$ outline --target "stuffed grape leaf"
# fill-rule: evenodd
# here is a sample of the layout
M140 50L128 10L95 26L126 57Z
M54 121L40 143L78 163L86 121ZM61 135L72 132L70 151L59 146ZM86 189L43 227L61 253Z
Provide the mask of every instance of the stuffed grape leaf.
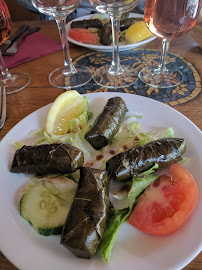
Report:
M69 144L57 143L52 144L44 144L36 146L24 146L16 151L13 160L11 168L11 172L18 173L23 173L41 175L54 174L58 174L56 173L62 174L71 173L75 171L79 168L83 166L84 158L83 152L79 149Z
M68 249L78 257L85 258L89 258L94 255L96 251L103 236L106 224L106 220L109 206L109 180L107 172L101 170L84 167L81 170L80 178L77 191L73 202L64 225L61 239L61 243Z
M102 112L98 117L90 130L85 134L85 138L90 144L94 149L99 150L105 146L109 144L118 131L121 124L124 118L126 113L128 110L124 101L121 97L114 97L109 99Z
M119 181L123 181L127 180L132 179L133 176L143 172L150 168L156 163L159 165L158 169L161 169L179 161L182 159L182 156L186 150L185 142L184 139L178 138L163 138L146 144L142 146L136 147L120 153L114 156L106 162L106 166L109 176L113 179Z

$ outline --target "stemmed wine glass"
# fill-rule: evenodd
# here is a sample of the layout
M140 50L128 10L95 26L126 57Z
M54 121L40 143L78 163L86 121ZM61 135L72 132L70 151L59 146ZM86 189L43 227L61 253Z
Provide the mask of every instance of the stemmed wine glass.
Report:
M62 45L63 49L64 59L64 66L57 69L52 72L49 76L49 80L50 84L56 87L61 88L73 88L81 86L89 82L92 78L92 71L88 67L80 66L74 66L71 59L66 30L66 19L69 14L76 10L76 9L80 4L81 0L32 0L33 6L41 12L54 18L56 21L59 31Z
M144 83L157 88L165 88L174 87L180 84L183 79L183 75L180 71L176 70L170 70L166 65L166 57L169 49L170 41L173 39L183 35L189 31L195 24L200 11L200 7L202 3L201 0L146 0L145 3L145 10L144 14L146 23L150 31L155 35L159 37L163 38L162 43L162 49L161 58L159 66L149 66L141 70L139 74L139 77Z
M100 68L95 72L93 77L96 83L102 86L109 88L115 88L126 87L133 84L136 80L138 76L137 71L131 67L122 65L120 64L119 49L119 38L120 20L122 14L131 10L138 4L139 0L89 0L92 6L96 8L99 12L108 14L110 16L112 27L113 51L112 55L112 59L111 66L107 65Z
M0 67L1 71L0 78L0 87L6 88L6 93L9 94L20 91L28 85L30 81L30 76L26 73L20 73L14 72L10 73L7 68L3 58L0 50ZM9 37L11 33L12 28L11 27L11 20L8 8L4 0L0 0L0 45L4 43Z

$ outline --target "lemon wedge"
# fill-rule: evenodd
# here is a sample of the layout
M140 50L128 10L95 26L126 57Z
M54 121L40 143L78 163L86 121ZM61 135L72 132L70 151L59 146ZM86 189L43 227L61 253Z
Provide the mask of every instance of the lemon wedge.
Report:
M148 29L144 21L138 21L132 25L127 29L125 34L125 38L128 42L132 44L135 43L139 42L148 38L152 36L153 36L149 30Z
M58 96L51 106L48 113L46 121L46 132L50 135L63 135L67 133L68 129L68 122L74 118L78 117L81 113L87 110L86 99L82 96L75 90L71 90L66 92L65 92Z

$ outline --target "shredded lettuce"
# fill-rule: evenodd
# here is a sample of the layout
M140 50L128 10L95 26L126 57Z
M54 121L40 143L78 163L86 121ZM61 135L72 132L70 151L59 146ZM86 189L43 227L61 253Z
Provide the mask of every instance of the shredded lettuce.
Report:
M87 123L93 116L93 112L89 111L87 111Z
M103 23L103 21L105 18L105 14L95 14L91 16L91 19L100 19Z
M20 141L17 142L11 141L11 144L14 146L16 150L22 148L24 145L24 143Z
M85 162L91 158L91 154L90 153L85 146L86 141L85 143L84 134L85 134L84 130L81 130L75 133L70 133L63 135L49 135L45 132L44 131L44 136L46 140L46 142L51 143L59 142L62 143L69 143L74 146L82 150L84 154L84 162Z
M126 148L131 149L131 148L140 146L150 142L161 138L174 137L174 132L173 128L170 127L167 129L162 130L158 132L154 131L150 132L144 132L142 131L141 122L142 117L138 115L136 116L131 116L124 121L121 126L119 130L109 146L105 147L105 152L107 152L109 148L113 147L113 150L115 150L117 154L125 150L123 150L123 146Z
M90 159L91 155L87 149L86 145L85 147L86 142L84 138L84 136L88 130L89 128L89 124L88 126L87 119L89 118L88 113L90 113L86 110L83 112L77 117L73 119L68 122L68 128L67 126L68 133L63 135L56 135L52 134L50 135L46 132L44 128L42 129L35 130L31 132L31 135L39 137L40 135L40 140L36 141L34 145L38 145L42 143L69 143L74 146L80 149L84 152L84 160L85 162Z
M30 134L30 135L37 136L43 136L45 129L44 127L43 129L39 129L31 131Z

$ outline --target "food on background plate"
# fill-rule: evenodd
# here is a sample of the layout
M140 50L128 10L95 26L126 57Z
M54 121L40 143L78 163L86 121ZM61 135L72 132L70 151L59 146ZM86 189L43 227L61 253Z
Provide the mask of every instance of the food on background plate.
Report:
M142 146L136 147L120 153L114 156L106 162L106 168L111 178L117 181L125 181L131 179L135 175L137 175L149 169L156 163L158 164L158 169L161 169L170 166L170 165L179 161L182 159L182 156L186 150L185 142L184 139L178 138L163 138L149 143Z
M104 45L110 45L112 42L112 26L110 21L108 22L106 22L103 26L100 31L100 43Z
M109 144L118 131L124 118L126 113L128 110L126 105L123 99L119 97L115 97L109 99L102 112L98 117L89 131L85 134L85 138L90 144L94 149L99 150L103 148L105 146Z
M69 33L68 32L69 37L79 42L94 45L104 45L109 46L112 42L112 29L111 22L109 18L104 18L100 15L93 15L91 19L85 20L77 20L72 22L70 26ZM135 18L125 18L121 20L120 25L120 32L119 37L121 44L131 44L139 42L148 38L152 36L152 35L147 28L143 18ZM134 27L134 31L132 34L132 30L128 29ZM126 38L127 30L129 31Z
M57 126L64 119L59 112L69 104L76 108L83 108L75 118L69 117L62 124L68 133L59 135L52 134L48 135L43 129L43 139L35 143L49 142L48 146L57 143L70 143L84 154L84 164L74 172L69 174L49 175L35 178L31 185L26 188L20 204L21 215L40 233L46 235L61 233L61 227L63 222L61 243L79 257L88 258L92 256L98 251L105 261L109 262L111 253L115 240L122 225L130 219L131 224L143 231L141 221L137 219L140 224L133 224L135 210L151 203L154 216L159 207L163 208L160 212L160 219L152 223L149 215L145 215L144 220L145 227L153 227L151 231L145 230L148 234L161 234L152 231L158 227L158 221L163 224L167 222L167 215L174 220L176 216L181 227L192 211L197 200L198 189L193 179L187 171L179 164L171 164L180 160L186 149L184 139L174 138L174 133L171 128L163 131L146 133L142 131L140 123L141 116L128 116L124 119L127 109L125 102L119 97L109 99L100 117L105 111L105 115L95 131L104 135L104 139L95 140L96 144L106 140L108 145L100 150L94 150L84 138L86 131L91 129L88 123L88 116L87 100L77 93L70 91L60 95L50 108L52 114L48 113L49 121L58 118ZM116 174L116 170L124 167L124 172L120 175L130 180L129 188L124 195L130 203L126 206L117 209L111 200L109 209L109 200L112 196L111 184L120 184L120 181L113 181L112 172ZM170 166L171 174L176 182L171 183L160 179L170 179L169 176L159 176L154 173L159 169ZM101 156L102 163L87 162L90 157L96 159ZM146 202L142 204L148 196L144 196L147 186L152 192ZM106 139L105 133L114 133L110 140ZM168 192L162 188L162 183L166 183L168 187ZM117 132L113 130L119 121L121 122ZM164 207L167 198L171 206ZM112 111L109 103L116 108ZM186 193L190 190L190 199ZM41 135L41 130L35 133ZM138 171L134 171L137 164ZM57 213L56 217L50 213ZM85 119L81 122L81 116ZM130 150L123 152L125 148ZM137 217L141 217L138 211ZM166 229L162 232L166 234ZM98 121L98 115L95 126ZM59 100L64 103L60 104Z
M71 24L71 28L96 28L101 29L102 27L102 21L99 19L91 19L87 20L85 19L81 21L80 20L76 21L73 21Z
M75 28L73 29L69 29L69 34L68 32L69 37L79 42L82 42L88 44L96 45L98 41L98 33L92 33L89 29L81 28Z
M89 258L94 255L98 248L100 242L102 238L106 224L106 220L109 206L109 180L107 172L101 170L84 167L81 169L81 173L77 191L63 228L61 239L61 243L78 257L85 258Z
M132 17L130 18L126 18L121 20L120 23L120 30L123 31L127 29L132 25L138 21L144 21L144 19L142 18L136 18Z
M125 40L130 44L131 42L131 44L139 42L143 40L145 40L153 36L151 32L148 29L145 23L146 22L140 21L132 25L126 30L125 35Z
M11 172L16 173L23 173L39 175L55 174L59 173L62 174L71 173L75 171L79 168L83 166L84 157L83 152L79 149L75 147L70 144L54 143L55 144L44 144L36 146L24 146L16 151L13 160L11 168Z

